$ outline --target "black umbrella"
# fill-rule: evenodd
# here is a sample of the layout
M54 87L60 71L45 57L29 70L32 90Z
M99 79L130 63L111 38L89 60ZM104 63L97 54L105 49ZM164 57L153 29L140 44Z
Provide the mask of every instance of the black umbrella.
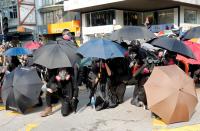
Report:
M130 41L138 39L142 39L149 40L157 37L149 30L145 27L137 26L127 26L125 27L124 27L118 30L113 32L111 35L111 39L115 41L118 40L116 41L128 40Z
M43 84L40 78L37 73L36 69L35 68L31 68L26 67L22 68L17 68L12 72L10 74L6 75L5 80L2 87L2 96L3 102L6 107L6 109L9 109L17 111L23 113L27 110L26 109L38 103L38 98L40 94L41 88Z
M191 58L195 59L195 57L192 51L192 50L189 49L183 42L173 38L163 37L161 38L159 38L152 41L150 43L155 46L158 47L165 49L169 51L171 51L185 56Z
M37 64L41 65L50 69L66 67L73 67L76 62L77 62L78 58L76 51L77 47L74 46L69 43L70 44L65 44L59 41L58 42L54 41L51 41L51 42L35 51L33 55L34 55L34 63Z
M185 33L182 37L182 39L189 39L196 38L200 38L200 26L198 27L196 27L192 28Z

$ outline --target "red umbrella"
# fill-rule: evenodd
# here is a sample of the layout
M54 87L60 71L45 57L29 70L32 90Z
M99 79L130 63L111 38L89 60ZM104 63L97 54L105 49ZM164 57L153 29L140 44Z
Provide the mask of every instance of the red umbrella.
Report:
M38 48L42 46L39 42L33 41L28 41L30 42L26 42L24 45L24 48L26 48L30 50L38 49Z
M184 44L188 46L192 51L196 58L196 60L194 59L190 59L185 57L181 55L177 55L177 60L184 61L189 64L200 64L200 44L189 41L185 41Z

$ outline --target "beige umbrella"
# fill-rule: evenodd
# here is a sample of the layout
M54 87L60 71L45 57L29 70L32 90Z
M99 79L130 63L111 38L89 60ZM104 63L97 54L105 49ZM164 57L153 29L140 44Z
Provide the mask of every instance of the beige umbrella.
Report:
M171 66L165 66L155 67L151 75L148 80L144 85L147 98L148 108L154 113L160 117L164 122L168 124L173 123L187 121L191 118L191 117L194 112L196 104L197 106L198 101L194 84L193 79L186 75L178 66L174 65L169 65Z

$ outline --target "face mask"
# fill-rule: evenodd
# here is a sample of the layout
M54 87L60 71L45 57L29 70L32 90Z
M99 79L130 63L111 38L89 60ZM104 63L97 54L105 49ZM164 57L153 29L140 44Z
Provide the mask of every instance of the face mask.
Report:
M67 72L65 70L61 70L60 72L59 70L59 75L61 80L65 80L66 76L67 76Z
M71 37L67 35L64 35L63 38L65 40L71 40Z

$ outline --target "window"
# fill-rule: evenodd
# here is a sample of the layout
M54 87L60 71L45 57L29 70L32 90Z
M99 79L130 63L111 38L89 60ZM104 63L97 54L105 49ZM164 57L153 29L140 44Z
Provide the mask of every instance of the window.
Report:
M164 10L158 11L158 24L165 24L174 23L174 9L167 9L169 10Z
M44 25L48 24L47 23L47 13L44 13L43 18Z
M11 6L10 8L9 6L10 14L10 18L17 18L17 6Z
M138 14L135 12L125 11L124 14L124 25L138 25Z
M113 10L108 10L104 11L92 12L91 15L90 20L91 18L91 26L95 26L108 25L112 25L113 23L114 18L115 20L115 11ZM86 23L88 23L87 21Z
M184 12L184 23L198 24L197 23L197 11L195 10L185 9Z
M90 23L91 25L90 20L90 13L88 13L84 16L86 16L86 27L90 27L91 26Z

